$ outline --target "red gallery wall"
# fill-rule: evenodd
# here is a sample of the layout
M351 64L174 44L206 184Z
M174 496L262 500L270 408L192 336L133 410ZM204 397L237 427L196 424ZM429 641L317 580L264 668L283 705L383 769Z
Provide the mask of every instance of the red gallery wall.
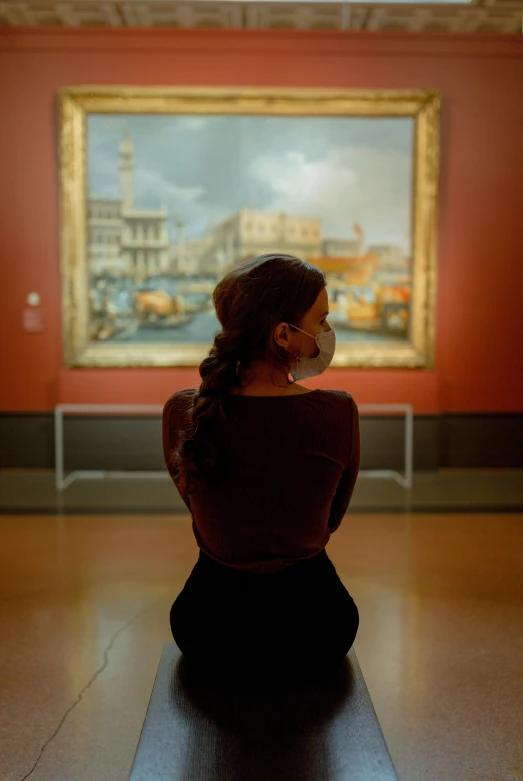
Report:
M60 298L56 91L64 85L222 85L363 88L440 88L442 95L442 158L438 228L438 286L436 334L436 366L434 370L335 370L307 383L310 387L336 387L350 391L358 403L411 402L417 413L522 411L523 384L521 364L523 276L523 36L457 36L254 31L62 30L0 28L0 409L8 411L45 411L59 402L161 403L175 390L199 385L197 369L65 370L62 365ZM27 333L21 325L27 293L38 290L42 297L43 333Z

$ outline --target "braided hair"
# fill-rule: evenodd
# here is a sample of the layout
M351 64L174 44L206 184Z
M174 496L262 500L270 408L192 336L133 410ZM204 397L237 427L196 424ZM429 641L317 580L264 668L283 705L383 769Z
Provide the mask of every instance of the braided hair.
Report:
M317 268L293 256L281 254L267 254L250 259L227 273L215 287L212 297L217 316L222 328L216 335L208 356L200 363L199 372L202 380L188 415L186 429L180 432L176 448L172 454L172 461L179 477L181 490L187 491L210 475L219 463L219 454L210 434L211 423L219 413L225 419L224 400L233 387L241 387L243 374L254 360L267 361L280 375L285 375L288 385L294 384L288 379L292 357L287 350L276 343L273 336L275 327L282 321L298 325L326 284L325 274Z

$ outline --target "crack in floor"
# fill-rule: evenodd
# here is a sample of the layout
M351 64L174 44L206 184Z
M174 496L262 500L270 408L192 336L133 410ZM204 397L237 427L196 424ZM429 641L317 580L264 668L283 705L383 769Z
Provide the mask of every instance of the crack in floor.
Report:
M56 729L49 739L44 743L34 764L30 770L20 781L24 781L35 771L43 755L45 750L56 737L68 716L82 700L84 694L107 667L109 662L109 652L112 648L117 638L135 621L145 612L158 603L163 600L163 596L143 608L113 634L104 652L104 662L78 694L76 699L73 703L66 711Z

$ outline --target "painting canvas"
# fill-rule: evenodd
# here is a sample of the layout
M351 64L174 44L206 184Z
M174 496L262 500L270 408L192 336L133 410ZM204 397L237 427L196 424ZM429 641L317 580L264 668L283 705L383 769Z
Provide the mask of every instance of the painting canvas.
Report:
M289 99L293 110L277 113L265 94L251 93L256 102L242 109L230 94L209 100L200 93L197 112L182 103L186 93L163 96L175 98L171 111L147 110L147 91L141 91L142 108L131 99L112 111L111 94L64 94L80 119L76 127L65 105L63 133L73 137L71 159L63 161L62 184L77 196L76 225L64 225L62 268L66 279L75 279L76 302L67 287L63 306L68 365L197 365L207 354L215 333L221 329L212 304L212 291L223 274L257 255L274 251L298 256L321 269L326 275L331 324L337 332L337 351L333 365L432 365L432 318L416 325L416 311L433 307L434 288L433 257L436 165L423 173L433 192L425 195L425 214L416 211L420 162L428 169L429 139L420 151L420 109L438 100L434 94L410 95L417 110L398 112L391 96L389 114L368 100L368 112L356 105L357 94L337 96L355 104L353 111L336 111L316 98L315 111ZM68 321L80 309L83 331L74 333ZM74 129L81 138L83 154L74 156ZM64 203L63 222L71 221L71 204ZM311 103L309 92L303 102Z

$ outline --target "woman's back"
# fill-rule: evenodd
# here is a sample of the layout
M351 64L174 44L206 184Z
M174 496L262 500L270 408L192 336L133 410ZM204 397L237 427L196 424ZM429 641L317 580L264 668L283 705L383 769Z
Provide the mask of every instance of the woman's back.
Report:
M359 468L360 450L358 412L355 402L347 392L336 390L318 390L289 396L247 396L228 394L223 399L225 419L216 414L207 431L218 453L216 468L190 495L181 493L192 515L194 534L201 550L216 561L235 568L256 572L280 572L299 561L313 557L324 549L332 531L338 528L349 504ZM163 443L166 463L175 483L180 486L170 457L197 390L189 389L174 394L165 405L163 421Z

